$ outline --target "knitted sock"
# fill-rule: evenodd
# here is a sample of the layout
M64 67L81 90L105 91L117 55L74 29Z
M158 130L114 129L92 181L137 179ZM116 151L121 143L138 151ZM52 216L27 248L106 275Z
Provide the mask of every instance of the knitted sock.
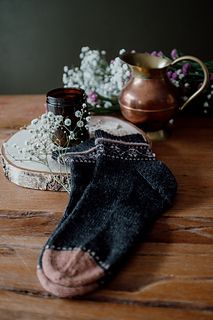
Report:
M142 136L138 134L118 138L99 130L96 136L97 162L92 180L85 190L70 216L64 221L54 234L44 252L42 259L44 275L52 282L63 286L79 287L95 283L98 279L103 278L111 271L117 268L132 248L139 240L149 223L154 220L171 205L176 191L176 183L175 179L167 167L155 158ZM89 152L78 161L92 161Z
M86 172L89 168L89 166L94 166L95 158L95 152L93 147L88 153L86 149L94 146L94 139L90 139L90 141L88 141L79 146L70 148L71 149L66 150L66 154L60 154L55 152L53 155L54 159L61 162L63 164L68 161L70 163L71 159L72 173L72 181L73 191L77 192L78 190L77 186L82 189L86 184L84 178L81 182L80 176L84 177L84 175L88 176L87 172ZM40 256L38 268L37 275L43 287L49 292L57 296L62 297L70 297L85 294L97 288L98 284L97 282L91 282L90 284L82 286L68 287L54 283L45 275L42 269L42 258L43 250ZM69 214L69 212L74 206L81 193L81 190L76 196L74 192L71 193L72 195L71 199L64 215L61 221L56 229L57 230ZM81 157L86 153L87 155L87 163L93 163L88 166L88 164L82 163L85 160ZM49 243L54 235L53 233L46 245ZM147 141L145 136L143 141ZM87 170L84 172L85 168ZM75 160L77 157L77 161Z

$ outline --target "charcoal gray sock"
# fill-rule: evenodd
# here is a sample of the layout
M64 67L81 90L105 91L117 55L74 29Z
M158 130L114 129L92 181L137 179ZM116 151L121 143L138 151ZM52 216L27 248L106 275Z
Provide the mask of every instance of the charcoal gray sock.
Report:
M56 231L46 247L42 259L44 274L54 283L68 287L83 286L105 278L109 272L113 272L144 234L148 224L153 221L171 205L176 192L176 181L169 169L161 162L156 159L149 146L139 134L122 137L116 137L101 131L96 132L96 145L97 159L93 177L72 212ZM80 156L76 161L89 165L92 161L92 150Z

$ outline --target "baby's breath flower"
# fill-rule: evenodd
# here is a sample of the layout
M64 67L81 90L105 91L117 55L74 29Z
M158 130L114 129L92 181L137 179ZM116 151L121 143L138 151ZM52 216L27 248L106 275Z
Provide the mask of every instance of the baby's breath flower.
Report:
M77 122L77 126L81 128L82 127L84 126L84 122L80 120Z
M81 111L77 110L75 113L76 118L77 117L81 117L82 114Z
M119 55L121 55L125 53L127 51L125 49L121 49L119 52Z
M33 119L31 122L32 125L36 125L38 123L38 119Z
M70 126L71 124L71 120L68 118L66 118L64 122L64 123L66 126Z
M85 46L81 48L81 52L85 53L85 52L89 51L89 47L87 46Z
M46 113L44 114L41 115L41 120L47 119L47 114Z
M104 108L110 108L112 105L113 104L109 101L106 101L104 104Z
M71 140L75 139L75 135L73 131L70 131L69 139Z
M87 116L86 119L87 123L88 122L91 120L91 116Z
M54 117L54 116L53 112L49 111L47 114L47 116L49 119L53 119Z

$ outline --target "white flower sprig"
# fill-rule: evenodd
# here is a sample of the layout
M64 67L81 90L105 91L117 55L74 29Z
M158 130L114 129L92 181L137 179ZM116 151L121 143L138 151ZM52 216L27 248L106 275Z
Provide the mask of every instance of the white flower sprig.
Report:
M24 148L16 144L12 145L17 151L20 156L16 158L14 155L9 155L16 161L22 162L29 161L44 165L52 174L57 183L61 184L68 193L70 192L69 177L69 173L66 166L61 167L61 163L59 163L60 174L63 168L63 170L67 176L67 183L64 185L64 180L54 173L51 168L52 155L55 151L58 155L62 155L66 154L68 148L72 143L75 144L85 129L88 130L90 118L87 111L86 104L82 104L82 109L75 112L75 115L78 119L73 129L71 118L65 118L61 115L55 115L51 112L44 113L38 118L32 120L30 124L25 128L29 133L27 138L24 143ZM66 139L65 143L61 147L60 135L58 135L58 130L64 134Z
M108 63L106 59L106 51L91 50L88 46L81 49L80 58L81 62L79 67L75 67L70 69L66 66L64 67L63 82L65 87L79 87L86 91L87 99L87 103L91 106L91 110L98 112L102 109L112 111L113 107L117 110L118 108L118 96L122 88L127 82L129 79L131 74L129 66L121 61L118 57ZM118 54L122 54L126 51L122 49Z

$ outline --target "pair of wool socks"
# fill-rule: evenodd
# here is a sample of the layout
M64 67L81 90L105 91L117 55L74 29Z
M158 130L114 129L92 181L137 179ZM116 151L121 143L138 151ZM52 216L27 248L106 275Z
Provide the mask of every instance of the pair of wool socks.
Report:
M95 289L107 279L109 275L119 268L126 257L140 240L146 230L147 226L171 205L176 191L176 181L169 169L161 162L156 159L147 141L139 134L133 134L120 137L111 135L101 130L97 130L95 139L84 143L65 155L64 160L71 165L72 185L69 204L60 223L47 242L40 256L37 274L42 286L49 292L60 297L72 297L85 294Z

